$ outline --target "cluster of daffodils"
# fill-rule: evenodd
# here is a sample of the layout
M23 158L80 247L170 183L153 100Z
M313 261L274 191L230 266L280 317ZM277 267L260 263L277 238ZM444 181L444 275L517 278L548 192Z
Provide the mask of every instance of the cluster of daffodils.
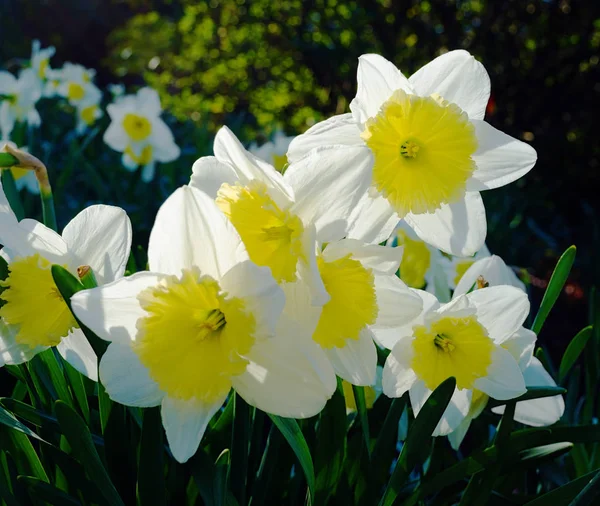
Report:
M480 191L502 186L525 174L536 162L533 148L494 129L483 120L491 84L483 66L465 51L453 51L434 60L408 79L391 63L376 54L359 58L357 95L349 113L326 120L294 139L277 138L275 144L247 151L227 126L216 133L213 156L200 158L193 166L189 183L175 191L159 209L148 244L148 270L123 277L132 234L124 211L106 206L93 206L74 218L60 236L33 220L17 222L5 199L1 202L0 239L9 274L2 283L0 363L19 364L52 345L81 372L101 382L112 399L127 406L159 406L173 457L182 462L194 455L209 422L233 390L253 406L279 416L301 418L313 416L322 409L342 378L349 411L355 408L350 385L367 387L368 405L381 393L394 398L408 393L415 415L435 388L449 377L456 377L456 391L436 430L458 448L471 422L485 407L489 398L504 401L524 394L528 386L555 385L533 353L536 335L522 326L530 310L527 294L514 272L485 248L486 222ZM104 139L122 153L125 166L143 165L150 174L153 160L165 160L179 152L160 117L160 102L149 89L120 98L108 110L112 122ZM515 419L530 425L554 424L565 410L561 396L516 403ZM70 300L71 312L52 281L51 264L59 264L76 276L92 269L99 286L77 292ZM109 344L99 362L79 329L80 322ZM391 350L383 368L377 366L378 348Z
M39 100L58 98L68 103L75 116L75 132L79 137L89 132L105 114L102 106L103 94L94 82L96 71L67 61L61 68L52 68L49 61L55 53L55 47L41 48L39 41L34 41L29 65L21 69L18 77L7 71L0 71L0 141L17 143L25 150L26 137L14 127L24 124L28 130L41 126L42 120L36 106ZM104 140L109 147L122 154L122 163L125 169L132 171L140 168L142 180L148 182L154 177L156 162L168 162L178 159L180 151L169 128L160 117L162 111L158 94L152 88L141 88L136 95L126 95L122 86L113 84L110 89L115 100L105 108L111 122L104 134ZM26 173L14 169L13 176L19 189L25 187L35 192L36 187L31 178L25 178Z

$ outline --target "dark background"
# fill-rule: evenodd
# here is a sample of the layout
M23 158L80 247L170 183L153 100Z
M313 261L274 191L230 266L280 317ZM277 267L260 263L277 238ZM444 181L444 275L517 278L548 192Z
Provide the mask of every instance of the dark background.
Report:
M486 119L496 127L535 146L539 159L533 171L513 185L484 194L488 213L490 250L504 257L508 263L525 267L532 276L532 300L537 304L558 256L570 244L578 245L577 263L559 303L539 339L557 357L574 333L589 322L588 312L597 315L593 294L600 277L598 224L600 167L597 119L600 108L600 1L558 1L433 1L242 0L162 0L0 0L0 62L9 67L15 56L27 57L33 37L57 47L53 67L70 60L97 69L99 86L121 81L131 89L146 82L160 90L165 108L178 119L191 139L184 148L191 160L210 152L209 136L220 124L229 123L248 141L282 127L291 135L330 115L345 112L356 90L355 75L358 55L376 51L391 60L408 75L445 50L466 48L484 63L493 83ZM190 173L185 161L181 174Z

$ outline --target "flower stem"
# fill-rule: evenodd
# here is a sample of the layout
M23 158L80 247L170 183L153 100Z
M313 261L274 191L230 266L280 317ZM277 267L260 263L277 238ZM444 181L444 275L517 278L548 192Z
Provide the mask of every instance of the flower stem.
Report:
M25 215L19 192L16 186L12 172L9 168L1 170L1 177L2 187L9 203L16 217L19 221L25 217ZM4 154L0 152L0 156Z

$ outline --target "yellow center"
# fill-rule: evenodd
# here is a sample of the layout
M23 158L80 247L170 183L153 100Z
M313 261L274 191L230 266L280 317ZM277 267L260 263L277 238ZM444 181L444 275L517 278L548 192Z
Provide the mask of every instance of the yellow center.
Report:
M124 152L137 164L143 166L148 164L152 161L153 153L153 149L151 145L148 145L144 147L139 155L136 155L132 148L128 145Z
M353 389L351 384L345 380L342 380L342 384L346 407L349 410L356 411L357 409L356 401L354 395ZM373 406L376 399L376 392L374 388L370 386L366 386L364 389L365 401L367 409L371 409Z
M161 285L147 289L138 295L139 302L148 315L137 321L138 332L133 347L141 362L148 368L150 375L169 396L187 400L195 399L204 402L213 402L226 395L231 387L231 377L243 373L248 362L243 356L250 350L254 342L255 321L253 316L245 312L243 301L236 298L229 298L221 291L218 283L209 276L202 276L197 269L184 270L181 277L170 276Z
M417 239L412 240L404 230L399 230L397 234L398 240L397 239L398 246L404 246L402 260L400 266L400 277L408 286L420 289L426 284L425 276L431 265L431 253L427 246L424 242Z
M317 326L312 339L324 348L344 347L348 339L358 340L360 332L366 326L374 323L378 314L378 309L374 283L374 276L370 269L365 268L360 262L348 255L335 261L327 262L320 256L317 260L318 266L321 277L330 299L323 307Z
M491 356L493 349L493 342L489 337L486 330L477 320L475 316L465 317L444 317L432 324L429 328L419 325L413 328L414 337L413 344L414 355L411 366L418 378L422 379L428 388L433 390L446 379L452 376L456 378L458 389L472 388L475 380L486 375L488 367L491 363Z
M288 162L287 155L285 154L282 155L274 154L272 156L273 161L273 165L276 170L281 173L283 173L285 167Z
M49 65L49 61L48 59L44 59L42 60L41 60L39 65L38 74L39 78L43 79L45 77L46 71Z
M460 261L456 264L455 269L456 277L455 275L454 282L457 286L461 279L469 268L473 265L474 261L475 260L463 260L465 261Z
M234 225L246 247L251 260L258 265L270 267L273 276L278 282L285 281L294 281L296 277L296 268L298 260L304 257L302 242L302 237L304 230L301 220L287 210L282 210L269 195L267 187L264 183L254 180L246 186L223 184L219 190L216 201L217 205L228 217Z
M0 310L0 315L7 324L19 326L19 330L16 336L16 341L22 345L26 345L32 348L39 346L56 346L69 331L78 327L76 322L55 284L50 269L51 263L38 254L18 259L9 264L9 274L5 281L0 281L0 286L5 287L0 296L4 303Z
M468 116L457 106L444 100L438 96L423 97L407 94L398 89L382 106L378 115L368 120L362 136L374 155L373 184L387 199L401 218L408 213L420 213L433 212L443 204L455 201L464 193L467 181L476 167L471 157L477 148L477 141L473 125L469 121Z
M135 142L139 142L149 137L152 131L152 125L148 119L142 116L130 113L127 113L123 119L123 127L128 136Z
M69 83L67 95L68 100L73 101L79 101L83 99L85 95L85 89L80 84L76 83Z
M91 126L95 121L96 117L96 113L98 109L98 105L92 105L90 106L84 107L81 111L81 119L89 126Z

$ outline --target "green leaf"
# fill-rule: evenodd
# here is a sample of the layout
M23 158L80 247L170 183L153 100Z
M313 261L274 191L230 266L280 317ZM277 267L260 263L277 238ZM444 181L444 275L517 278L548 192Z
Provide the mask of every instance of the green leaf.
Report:
M233 408L234 412L232 437L231 444L231 455L226 456L228 460L231 459L231 468L232 480L231 482L232 492L240 504L246 504L246 486L249 442L251 429L250 422L250 409L248 405L237 393L233 393Z
M520 460L523 462L531 460L552 459L557 457L571 450L575 446L570 442L558 442L560 443L555 443L524 450L520 454Z
M19 192L16 186L12 172L9 170L1 170L1 178L2 188L12 210L19 221L23 219L25 215ZM10 156L13 161L17 159L12 156L2 152L3 157Z
M140 506L161 506L167 504L165 492L164 461L164 455L163 430L159 407L145 409L143 413L143 421L139 457L138 484L138 496Z
M0 152L0 167L4 168L7 167L11 167L17 165L18 165L19 162L17 158L12 155L8 153Z
M88 400L84 382L85 381L83 375L72 366L65 360L63 362L64 370L69 381L70 386L82 414L87 425L90 426L90 413Z
M0 446L9 452L16 464L19 473L34 476L44 481L49 482L48 477L40 460L30 440L24 432L17 430L10 430L3 428L0 432L3 436L4 442Z
M214 483L214 502L215 506L227 506L229 473L230 473L230 454L229 449L224 449L215 462Z
M81 502L50 484L30 476L18 476L18 480L28 488L29 493L32 497L46 502L54 506L81 506Z
M71 447L73 454L83 466L89 476L92 477L110 506L116 505L121 506L125 506L102 463L94 445L91 435L87 426L81 417L70 407L65 403L61 401L57 401L55 405L55 409L58 421Z
M527 392L519 397L513 399L500 401L490 398L487 406L491 408L494 407L507 404L513 402L517 402L548 397L565 394L567 390L561 387L527 387Z
M28 427L20 422L8 411L2 407L0 407L0 423L10 428L21 432L40 441L46 442Z
M580 356L593 332L593 326L588 326L583 329L572 339L564 353L559 368L559 382L562 383L570 370Z
M29 362L34 364L34 371L44 380L51 382L52 388L48 391L55 390L57 398L65 402L74 408L74 402L63 371L62 365L56 357L54 349L50 348L38 354Z
M315 484L315 478L312 458L307 444L303 434L296 420L269 414L269 416L275 425L287 441L298 459L305 475L311 500L314 498Z
M567 506L571 504L571 502L598 473L598 471L596 470L569 482L561 486L526 503L525 506Z
M574 499L571 503L571 506L586 506L591 505L596 503L596 499L600 493L600 471L597 471L595 475L587 484L584 488Z
M448 405L456 388L456 379L452 377L444 381L432 392L409 429L407 437L381 502L379 506L392 506L401 488L407 480L413 468L425 458L429 440Z
M570 246L559 259L549 282L541 303L540 308L536 316L531 329L538 336L551 310L559 296L567 279L575 259L576 253L576 246Z
M360 386L352 385L352 390L357 408L358 418L360 422L368 460L370 460L370 435L366 402L365 398L364 387Z

